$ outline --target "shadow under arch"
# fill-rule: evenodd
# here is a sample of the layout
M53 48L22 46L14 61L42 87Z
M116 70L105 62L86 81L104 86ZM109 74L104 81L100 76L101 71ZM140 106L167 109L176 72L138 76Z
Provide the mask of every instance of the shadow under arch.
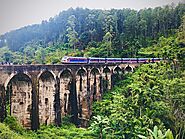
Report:
M124 73L131 72L133 71L133 68L129 65L127 65L124 70L126 72Z
M101 88L100 85L101 87L100 83L101 85L100 80L100 70L97 68L92 68L90 72L90 95L89 93L90 101L92 103L94 101L99 100L100 96L100 92ZM93 104L91 104L89 104L91 105Z
M66 69L61 70L58 75L59 78L64 77L66 77L71 76L72 78L72 70L68 68L64 68Z
M119 81L123 79L123 73L122 69L118 66L117 66L113 69L112 80L112 86L114 87L118 82Z
M85 76L87 73L86 69L85 69L82 67L78 69L76 73L76 75L81 75Z
M65 69L62 71L61 72L59 76L60 76L60 93L61 93L60 95L61 97L62 115L66 115L71 113L71 104L69 100L70 98L70 89L71 91L70 87L72 80L72 74L70 70L69 69Z
M46 71L42 72L41 76L40 74L39 81L41 78L42 81L50 79L54 79L54 78L53 74L49 71Z
M122 73L122 69L118 66L117 66L113 69L113 73L121 74Z
M54 107L55 95L55 85L56 81L54 76L50 71L46 70L41 73L38 79L38 88L39 100L38 104L39 108L39 122L40 124L44 124L46 125L51 124L55 122L55 111Z
M76 74L77 78L77 82L79 79L79 90L77 85L77 90L82 91L82 89L84 82L83 84L84 77L85 79L87 74L86 71L82 68L78 70Z
M111 72L110 68L106 67L104 67L103 72L104 73L110 73Z
M39 81L41 78L41 80L48 79L48 77L52 77L55 81L56 77L55 75L52 71L48 70L43 70L45 71L41 71L37 77Z
M9 104L10 108L10 115L14 115L23 126L24 127L28 129L32 128L32 127L35 123L34 119L32 118L33 108L33 101L34 103L32 92L32 83L31 79L27 74L23 73L17 73L10 79L6 87L6 99L7 103L5 104Z
M110 68L106 67L103 69L103 92L107 92L110 88L111 90L111 86L112 82L111 83L112 80L111 79L112 77Z
M60 80L64 80L66 84L65 84L64 88L67 90L69 90L70 86L69 86L72 80L72 73L70 69L65 69L61 71L59 75Z
M77 99L76 84L76 80L72 73L73 72L69 69L67 68L63 70L62 71L59 75L60 79L60 97L61 103L60 101L61 107L62 116L69 115L71 115L71 122L72 122L77 125L78 123L78 112Z
M100 74L100 70L97 68L92 68L90 72L91 74L95 75L96 74Z
M85 117L86 120L86 115L84 114L84 110L85 112L88 108L87 93L87 73L85 69L84 68L80 68L76 73L76 85L77 95L78 111L78 116L80 120L80 124Z

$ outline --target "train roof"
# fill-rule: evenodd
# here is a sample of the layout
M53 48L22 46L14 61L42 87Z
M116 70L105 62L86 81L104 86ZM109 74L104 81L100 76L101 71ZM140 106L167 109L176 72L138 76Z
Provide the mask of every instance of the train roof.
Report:
M65 56L61 59L74 58L84 58L97 59L118 59L129 60L130 59L130 60L134 59L138 59L137 58L108 58L94 57L79 57L69 56ZM158 59L162 60L162 58L138 58L139 59L147 60L150 59Z
M105 58L93 57L88 57L91 59L105 59Z
M62 57L66 59L67 58L87 58L85 57L77 57L67 56Z

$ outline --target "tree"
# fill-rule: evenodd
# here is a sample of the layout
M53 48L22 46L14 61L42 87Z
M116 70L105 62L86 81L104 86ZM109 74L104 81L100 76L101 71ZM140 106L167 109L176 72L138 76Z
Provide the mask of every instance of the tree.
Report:
M87 30L89 30L90 36L90 41L94 41L96 33L96 28L95 30L96 26L96 21L95 23L96 17L94 13L90 13L87 17L86 19L87 23Z
M73 47L74 51L75 51L77 43L78 43L78 37L77 39L78 35L79 34L75 31L75 27L76 17L73 15L72 15L68 18L67 33L68 41L70 46Z
M109 129L109 123L110 125L109 120L107 117L102 117L98 115L93 117L94 119L94 120L90 127L88 128L91 129L93 131L95 131L98 135L99 133L99 139L102 139L105 135Z
M46 53L44 49L45 48L40 47L35 53L35 59L37 62L38 63L45 64L46 60L45 62Z
M185 66L185 14L182 19L182 23L179 29L178 34L178 38L177 38L179 42L179 48L177 56L179 61L180 62L181 62L183 69Z
M104 41L103 45L106 47L107 51L107 56L108 58L111 54L112 46L112 36L110 32L107 32L103 38L103 43Z
M178 40L185 45L185 14L182 18L182 23L180 27L179 28L178 36Z
M28 46L26 47L25 47L23 51L24 53L24 63L32 63L35 55L36 48L32 46Z

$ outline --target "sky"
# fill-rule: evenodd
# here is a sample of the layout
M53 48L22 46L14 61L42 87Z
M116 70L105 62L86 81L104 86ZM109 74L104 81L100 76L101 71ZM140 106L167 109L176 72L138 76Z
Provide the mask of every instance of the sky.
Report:
M71 7L74 8L79 7L93 9L109 9L113 8L117 9L128 8L139 10L140 9L152 7L153 8L159 6L161 6L173 3L176 4L180 2L185 2L185 0L0 0L0 35L4 34L6 32L17 29L24 26L33 24L37 24L42 22L42 20L47 20L51 17L53 17L61 12L61 11L66 10Z

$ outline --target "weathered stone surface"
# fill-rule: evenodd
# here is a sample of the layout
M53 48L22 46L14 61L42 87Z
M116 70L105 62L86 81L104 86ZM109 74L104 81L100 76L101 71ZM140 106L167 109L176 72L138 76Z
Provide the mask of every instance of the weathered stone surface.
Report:
M55 118L54 103L55 87L55 81L51 74L45 74L45 76L43 76L41 75L39 82L39 122L40 124L44 124L46 125L54 123Z
M31 115L31 101L32 103L31 96L32 95L31 93L32 87L31 82L29 82L22 80L23 81L14 79L11 83L11 115L15 116L22 125L27 128L30 128L31 126L30 113Z
M77 80L76 84L77 88L77 95L78 111L78 116L81 122L81 126L86 126L85 121L86 121L90 118L88 112L88 107L87 96L88 98L87 89L87 76L84 72L83 76L81 73L81 75L77 75Z
M71 109L70 98L69 99L70 95L70 85L72 81L72 75L70 74L72 74L69 70L65 70L61 73L60 80L60 101L61 109L62 117L63 117L71 113Z
M68 114L72 114L80 121L75 121L75 123L81 126L87 126L89 120L92 113L92 105L93 101L101 100L103 93L108 90L112 88L112 82L113 74L120 75L126 70L127 72L132 71L134 67L138 66L140 64L132 64L127 64L85 64L81 65L79 64L47 65L14 65L4 66L0 65L0 103L1 109L0 119L3 120L6 115L5 111L5 96L11 93L11 114L15 116L22 125L27 128L32 128L36 129L40 127L37 123L46 125L56 123L56 121L61 121L56 118L63 117ZM35 123L34 120L40 121Z

